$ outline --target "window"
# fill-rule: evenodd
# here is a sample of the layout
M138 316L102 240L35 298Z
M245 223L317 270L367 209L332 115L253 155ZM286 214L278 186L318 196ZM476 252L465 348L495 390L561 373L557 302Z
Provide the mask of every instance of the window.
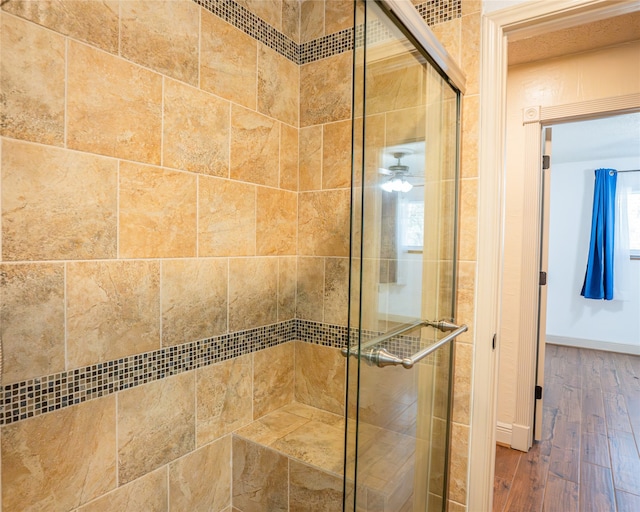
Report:
M635 190L628 195L627 202L628 212L629 230L630 234L629 243L632 258L640 258L640 190Z
M402 215L402 227L401 244L405 249L412 250L422 250L424 241L424 201L413 200L404 202L402 204L401 217Z

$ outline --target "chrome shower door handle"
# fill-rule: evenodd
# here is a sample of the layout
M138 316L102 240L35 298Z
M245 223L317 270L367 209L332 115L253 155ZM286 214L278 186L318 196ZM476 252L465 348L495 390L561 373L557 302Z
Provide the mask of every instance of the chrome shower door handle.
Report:
M415 364L455 338L468 330L468 326L465 324L459 326L449 334L437 342L414 354L408 358L404 358L401 363L404 368L408 369L412 368Z
M415 364L455 338L469 329L466 324L459 326L448 321L442 320L438 322L434 322L426 320L422 320L407 324L397 327L386 333L373 339L362 345L360 350L361 358L368 362L369 364L380 367L401 365L407 369L412 368ZM410 357L405 358L401 358L389 352L384 348L375 348L375 346L394 337L422 326L431 326L449 334L437 342L417 352ZM341 352L344 357L348 357L351 352L349 347L342 347ZM357 353L352 353L352 355L357 355Z

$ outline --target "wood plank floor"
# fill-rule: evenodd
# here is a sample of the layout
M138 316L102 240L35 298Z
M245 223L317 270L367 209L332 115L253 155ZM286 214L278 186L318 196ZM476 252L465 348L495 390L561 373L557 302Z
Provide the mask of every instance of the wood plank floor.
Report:
M542 438L527 454L497 445L494 493L494 512L640 512L640 356L635 356L553 345L546 346L543 424Z

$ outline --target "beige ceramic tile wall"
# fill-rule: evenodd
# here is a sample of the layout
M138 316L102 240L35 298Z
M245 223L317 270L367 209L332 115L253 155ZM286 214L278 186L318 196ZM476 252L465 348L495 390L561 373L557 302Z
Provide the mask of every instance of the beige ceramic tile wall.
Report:
M188 0L101 2L11 0L4 3L0 14L2 111L1 182L2 227L0 273L2 296L0 319L4 349L4 384L230 332L295 318L298 222L299 67ZM2 428L2 511L31 510L223 510L231 505L231 432L294 399L294 343L160 380ZM243 4L298 41L298 1L260 2L245 0ZM333 281L345 273L340 263L331 262L327 294L340 300L345 291ZM327 318L343 315L332 309Z
M244 324L243 308L255 308L255 298L229 285L229 274L247 268L274 292L256 323L294 318L294 293L309 297L301 302L298 317L345 324L349 207L347 147L327 148L331 140L346 143L341 135L351 114L351 53L347 53L295 68L259 43L187 0L156 2L151 13L146 2L56 2L10 0L2 6L2 152L2 326L6 360L14 370L5 374L5 383L54 372L113 353L122 354L179 343ZM68 509L90 502L82 510L107 510L112 503L147 503L151 510L166 510L165 488L172 487L172 500L196 499L210 508L227 500L230 469L211 468L212 478L222 483L209 493L196 489L192 472L212 458L229 460L229 431L250 419L244 410L234 410L218 384L227 381L220 363L221 377L195 372L167 379L178 384L177 391L160 382L121 392L121 403L106 397L2 428L3 510L52 507L47 500L56 499ZM463 65L469 79L463 120L461 262L471 270L458 297L459 318L469 324L473 318L477 169L476 148L480 1L463 0L463 18L441 28L439 35ZM307 41L350 25L338 2L241 2L296 41ZM465 502L468 436L468 383L461 377L456 380L455 426L451 497L457 506ZM72 297L106 288L96 302L108 315L118 315L119 300L136 301L137 309L113 327L142 334L143 348L113 342L112 325L94 323L91 344L74 347L73 340L91 330L91 313ZM256 354L240 366L255 371L250 385L240 369L232 385L245 404L251 384L252 418L290 400L285 388L269 406L263 386L274 376L255 377ZM293 200L285 191L296 191L300 215L293 227L286 209L264 211L278 219L277 225L259 226L261 197L274 196L283 201ZM156 431L181 417L184 439L168 453L157 447L169 433ZM164 411L137 411L131 404L159 393L167 396ZM34 459L42 482L37 486L19 470L21 462ZM459 351L459 376L470 373L470 352ZM89 436L86 441L63 442L69 425L77 423L76 436ZM124 425L139 422L138 428L115 433L115 420ZM303 272L296 286L295 266L311 269L308 283ZM274 69L287 80L263 80ZM192 319L203 315L211 311L206 326ZM59 465L59 454L65 452L68 463ZM185 296L202 310L187 307ZM218 405L206 403L223 393ZM471 348L472 334L461 342ZM117 279L104 281L116 269ZM196 405L184 409L185 398ZM141 467L127 461L145 460ZM46 440L35 432L50 432ZM298 177L298 138L301 149Z
M472 361L474 335L473 326L476 279L477 215L479 103L479 68L481 0L462 0L462 17L433 27L435 33L466 74L467 81L462 110L461 178L460 203L458 285L456 305L458 321L469 325L469 331L457 339L454 369L455 376L454 387L452 447L449 487L450 509L466 510L467 478L470 430L470 408Z
M73 510L78 507L79 512L115 511L119 512L209 510L222 511L231 504L231 433L270 412L293 401L294 378L309 379L294 375L293 360L298 342L289 343L163 379L3 427L2 432L2 511L44 510L51 511ZM340 400L338 387L330 393Z
M105 2L55 2L10 0L2 5L2 115L2 229L0 269L3 282L2 333L9 369L3 377L3 384L243 329L294 318L297 238L299 67L188 0ZM273 2L281 11L279 24L293 15L291 3ZM247 2L248 7L263 6L264 2Z
M347 326L348 304L348 273L351 169L351 80L352 52L346 52L338 55L302 65L300 69L300 103L298 229L298 247L297 318ZM351 2L330 2L302 1L301 38L305 42L353 25L353 16Z

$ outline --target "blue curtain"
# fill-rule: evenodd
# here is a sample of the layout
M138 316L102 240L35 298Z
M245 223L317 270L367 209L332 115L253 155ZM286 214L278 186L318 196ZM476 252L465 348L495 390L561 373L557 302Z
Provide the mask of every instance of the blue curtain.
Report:
M581 295L589 299L599 299L612 300L614 285L614 264L615 202L615 198L617 178L617 171L610 169L596 169L595 174L595 180L590 244L586 272Z

